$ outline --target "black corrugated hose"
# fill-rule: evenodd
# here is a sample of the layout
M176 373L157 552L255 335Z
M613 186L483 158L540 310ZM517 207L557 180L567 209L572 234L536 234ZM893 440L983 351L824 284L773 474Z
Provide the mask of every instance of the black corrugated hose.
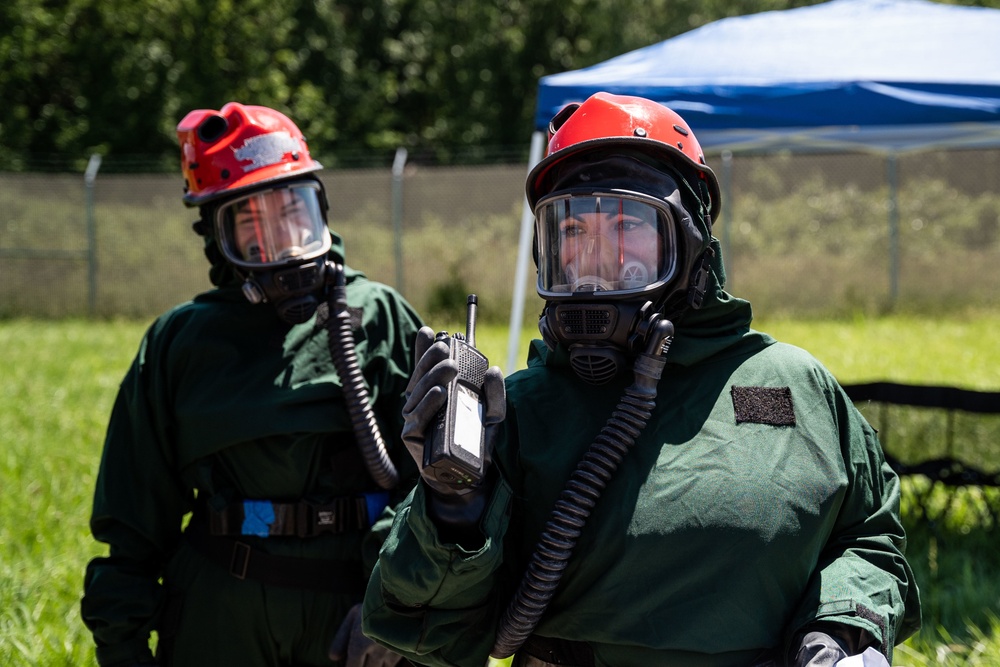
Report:
M575 469L556 503L519 587L502 618L488 664L504 664L523 644L537 625L552 598L587 519L624 457L646 425L655 404L656 388L665 364L665 356L673 339L674 328L670 320L660 319L654 324L645 349L634 364L634 383L627 388L612 415Z
M328 301L329 315L326 323L331 354L335 368L342 382L348 410L357 442L369 472L379 487L388 490L398 485L399 474L390 458L370 404L369 393L359 366L354 343L354 337L348 310L343 265L333 264L326 269L333 274L333 285Z

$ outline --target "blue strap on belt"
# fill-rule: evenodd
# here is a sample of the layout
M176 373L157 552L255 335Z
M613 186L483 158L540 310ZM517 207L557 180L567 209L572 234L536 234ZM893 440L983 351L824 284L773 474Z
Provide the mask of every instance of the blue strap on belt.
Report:
M248 500L243 501L244 518L242 523L241 532L242 535L251 535L261 537L269 537L270 526L275 520L275 513L271 501L267 500Z
M240 534L266 538L270 535L271 525L275 523L276 517L274 506L270 500L246 499L242 501L243 511L243 520L241 525ZM366 505L368 527L373 526L389 503L389 493L384 491L361 494Z
M367 505L367 512L369 527L373 526L389 503L389 493L384 491L363 494Z

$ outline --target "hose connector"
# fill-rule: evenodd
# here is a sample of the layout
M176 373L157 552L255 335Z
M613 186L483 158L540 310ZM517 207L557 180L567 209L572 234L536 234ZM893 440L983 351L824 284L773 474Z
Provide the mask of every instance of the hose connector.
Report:
M638 356L633 364L634 378L634 387L637 391L646 392L651 391L655 397L655 388L661 377L666 363L666 355L674 338L674 327L671 321L664 319L659 319L652 327L647 337L645 349Z

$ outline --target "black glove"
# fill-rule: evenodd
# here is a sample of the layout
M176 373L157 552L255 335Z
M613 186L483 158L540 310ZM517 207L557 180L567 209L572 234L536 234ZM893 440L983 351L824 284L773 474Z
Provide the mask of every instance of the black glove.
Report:
M849 656L845 649L834 638L827 634L819 631L811 631L802 636L794 661L794 667L832 667L840 660Z
M839 660L862 653L866 647L874 644L874 640L866 631L852 626L825 624L808 627L799 637L798 647L793 662L793 667L834 667Z
M447 401L447 385L458 375L458 364L449 357L448 345L443 341L436 342L433 330L425 326L418 331L415 341L415 366L406 391L407 399L402 412L404 420L402 438L410 454L423 473L424 439L435 424L436 417ZM476 538L469 529L477 526L492 488L488 474L478 486L452 486L428 476L421 476L429 491L429 513L440 529L445 529L441 537L467 545ZM506 403L503 376L498 366L493 366L486 371L483 384L485 441L485 464L487 468L496 436L496 425L503 421L506 413Z
M378 644L364 635L361 628L361 603L352 606L334 637L329 650L329 658L335 662L342 662L345 667L395 667L407 664L403 657L389 649Z

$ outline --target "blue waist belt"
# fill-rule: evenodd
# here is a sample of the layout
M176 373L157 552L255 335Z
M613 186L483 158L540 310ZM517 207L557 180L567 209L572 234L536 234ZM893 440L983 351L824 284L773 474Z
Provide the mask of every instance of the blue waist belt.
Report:
M217 536L253 535L258 537L289 536L305 538L328 533L334 534L370 528L388 504L389 496L388 492L374 492L355 496L338 497L327 503L314 503L306 501L282 502L259 499L247 499L233 503L221 510L208 509L209 534Z

